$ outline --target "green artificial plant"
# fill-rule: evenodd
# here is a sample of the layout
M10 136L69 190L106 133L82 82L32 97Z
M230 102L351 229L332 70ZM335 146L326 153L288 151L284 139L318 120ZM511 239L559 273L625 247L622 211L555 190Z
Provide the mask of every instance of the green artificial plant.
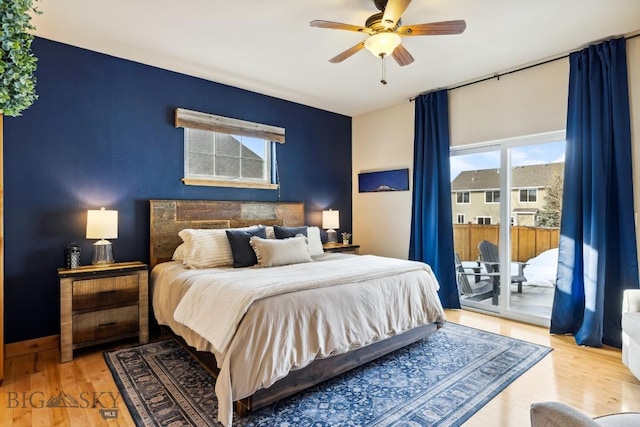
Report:
M36 81L34 74L37 60L31 52L31 46L34 36L28 31L32 31L36 28L31 24L31 16L29 12L39 13L34 4L35 0L0 0L0 113L9 116L19 116L21 112L31 106L37 98L35 91Z

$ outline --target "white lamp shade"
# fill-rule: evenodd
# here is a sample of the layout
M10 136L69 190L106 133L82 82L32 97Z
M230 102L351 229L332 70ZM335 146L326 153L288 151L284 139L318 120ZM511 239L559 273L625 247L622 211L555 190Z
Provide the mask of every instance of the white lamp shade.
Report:
M382 32L371 36L365 40L365 48L369 50L375 57L385 57L391 54L394 50L401 42L401 37L397 33L391 32Z
M322 229L333 229L340 228L339 221L339 211L337 210L322 211Z
M114 210L105 210L105 208L101 208L100 210L88 210L87 217L87 224L86 239L114 239L118 237L118 211Z

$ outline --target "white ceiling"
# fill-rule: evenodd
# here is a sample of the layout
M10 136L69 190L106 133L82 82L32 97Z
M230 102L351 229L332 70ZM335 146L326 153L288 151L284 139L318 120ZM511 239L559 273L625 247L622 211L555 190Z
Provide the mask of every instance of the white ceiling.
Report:
M37 36L76 46L285 99L350 116L354 116L403 102L419 93L480 78L576 50L591 42L612 36L634 34L640 30L640 0L413 0L402 17L403 25L459 19L466 20L467 30L461 35L412 37L403 39L403 45L414 55L415 63L401 68L390 58L387 63L387 86L380 83L381 61L365 50L338 64L328 63L330 58L363 40L366 36L358 33L309 27L309 22L316 19L360 25L377 10L371 0L42 0L35 4L44 13L33 18Z

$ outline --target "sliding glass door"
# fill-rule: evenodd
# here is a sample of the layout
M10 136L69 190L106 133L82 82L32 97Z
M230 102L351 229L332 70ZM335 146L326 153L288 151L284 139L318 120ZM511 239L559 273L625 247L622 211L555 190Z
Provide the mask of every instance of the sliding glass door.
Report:
M549 323L556 273L564 162L564 132L557 132L537 136L500 141L469 147L451 149L452 206L458 283L463 307L496 313L508 317L545 325Z
M486 311L499 312L499 276L489 273L483 263L478 247L481 241L499 242L501 222L500 218L501 204L500 177L500 151L495 149L487 149L480 151L473 151L451 157L452 187L452 206L457 275L462 305Z

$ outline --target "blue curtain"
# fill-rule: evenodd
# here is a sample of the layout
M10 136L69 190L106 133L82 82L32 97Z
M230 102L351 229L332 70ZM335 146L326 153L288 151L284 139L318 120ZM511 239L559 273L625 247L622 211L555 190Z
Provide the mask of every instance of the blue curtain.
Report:
M621 313L622 293L625 288L639 288L633 202L630 119L625 39L614 39L570 54L570 68L564 189L558 269L550 332L562 334L574 334L577 344L599 347L603 344L621 347Z
M415 102L415 122L412 213L409 259L424 262L431 266L440 285L439 296L444 308L460 308L459 297L455 274L450 173L448 94L445 89L416 97Z

